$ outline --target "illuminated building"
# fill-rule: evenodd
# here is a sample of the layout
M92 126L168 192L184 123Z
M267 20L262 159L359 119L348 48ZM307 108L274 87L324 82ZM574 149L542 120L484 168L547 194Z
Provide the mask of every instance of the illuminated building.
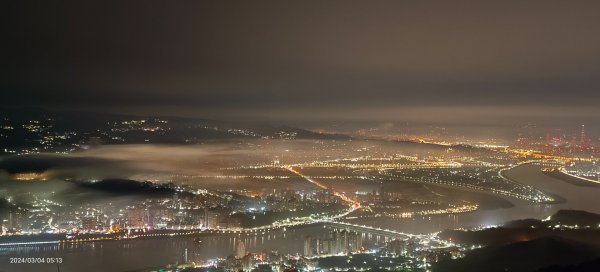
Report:
M81 219L81 226L83 230L90 231L96 230L98 222L97 217L92 214L88 214Z

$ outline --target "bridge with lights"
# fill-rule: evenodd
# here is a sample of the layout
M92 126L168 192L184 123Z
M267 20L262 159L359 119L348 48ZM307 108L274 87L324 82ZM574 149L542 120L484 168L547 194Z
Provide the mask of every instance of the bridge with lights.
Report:
M405 240L412 238L423 238L425 235L410 234L388 229L384 229L370 226L354 224L344 222L334 221L329 222L322 222L327 227L338 229L342 229L352 231L369 234L376 235L388 238L399 239Z

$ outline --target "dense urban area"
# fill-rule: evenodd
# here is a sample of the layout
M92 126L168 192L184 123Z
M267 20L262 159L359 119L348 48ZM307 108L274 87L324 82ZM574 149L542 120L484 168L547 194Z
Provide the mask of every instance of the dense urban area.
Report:
M103 116L87 123L86 129L65 126L78 123L59 113L49 117L18 119L3 117L0 126L4 154L0 162L7 188L2 190L2 232L0 244L8 254L39 247L52 252L102 244L171 239L184 239L185 246L172 253L178 257L162 266L148 265L144 269L187 271L251 271L386 270L429 271L452 260L459 260L484 244L457 240L440 231L447 229L465 229L483 231L497 225L475 224L440 226L408 231L395 227L396 222L426 221L512 206L519 202L528 205L553 205L565 202L561 196L515 179L506 173L517 167L535 167L539 173L572 182L600 184L595 140L586 134L584 126L570 137L548 133L537 137L521 134L513 143L454 141L434 128L421 136L407 137L405 132L383 134L377 129L358 129L355 133L317 132L295 128L260 125L242 126L238 124L193 119L133 118L126 116ZM293 239L298 246L283 250L255 245L257 236L261 239ZM221 257L207 254L216 238L229 241ZM14 259L24 263L63 262L62 258L46 257L35 259ZM551 229L584 227L558 224ZM600 225L595 223L586 228L597 229Z

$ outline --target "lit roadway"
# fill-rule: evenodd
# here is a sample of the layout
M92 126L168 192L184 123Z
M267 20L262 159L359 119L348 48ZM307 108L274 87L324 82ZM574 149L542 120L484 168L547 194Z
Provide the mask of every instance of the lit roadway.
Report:
M341 200L350 204L349 208L343 212L332 216L326 216L316 217L310 216L306 217L289 219L272 223L274 224L251 228L206 229L186 229L172 229L165 232L141 229L136 229L128 230L125 235L113 234L105 234L101 237L80 238L69 240L65 240L42 242L22 242L0 244L2 246L30 245L48 243L69 243L90 242L107 240L124 239L162 237L191 235L195 234L210 233L234 234L238 233L255 234L264 233L273 230L289 227L322 223L330 223L337 219L344 217L360 208L360 203L349 198L344 193L334 192L334 195L340 198ZM323 189L328 189L328 187L314 180L289 166L284 168ZM396 235L401 234L393 232L388 235ZM362 227L357 225L355 227ZM383 230L376 230L379 232Z
M340 198L341 200L350 204L350 208L343 212L332 216L313 217L313 216L289 219L272 223L274 224L251 228L206 229L174 229L167 232L159 233L156 231L147 231L143 229L128 231L126 235L118 238L109 234L103 237L85 238L45 242L33 242L0 244L0 246L9 246L29 244L50 243L57 243L61 242L66 243L88 242L118 239L127 239L147 237L147 238L156 237L163 237L189 235L205 233L240 234L255 234L264 233L275 229L279 229L289 227L322 223L332 223L336 219L342 218L353 212L361 207L360 203L347 197L344 193L334 192L334 195ZM328 189L328 187L314 180L289 166L284 168L303 178L315 185L323 189ZM378 232L378 235L391 236L404 235L396 232L372 228L370 230ZM370 228L368 227L354 225L357 228ZM353 225L345 223L338 223L347 226L353 226ZM385 235L381 232L390 232Z
M586 181L598 184L600 183L600 181L595 180L579 176L575 175L572 174L566 171L564 167L560 167L558 170L562 173L566 175L570 176L574 178Z
M339 192L334 192L334 196L335 195L344 201L351 204L351 208L347 211L344 213L335 216L335 218L339 218L343 217L360 208L360 203L349 198L344 194ZM321 188L322 189L328 189L328 187L317 181L309 177L294 169L293 166L289 166L284 168L295 174L305 179L311 183Z
M393 230L387 229L383 229L375 227L370 226L353 224L344 222L339 222L326 222L325 225L336 228L352 230L353 231L365 233L369 233L382 236L394 238L424 238L428 236L423 235L419 235L400 232Z
M322 189L328 189L328 187L306 176L300 172L296 170L291 166L287 167L284 168L295 174L305 179L311 183L321 188Z

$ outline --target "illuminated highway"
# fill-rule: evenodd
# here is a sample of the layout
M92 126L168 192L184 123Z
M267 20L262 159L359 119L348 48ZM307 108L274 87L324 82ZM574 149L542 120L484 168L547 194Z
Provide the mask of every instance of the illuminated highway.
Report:
M300 172L294 169L293 166L287 166L289 167L284 167L284 168L297 175L305 179L311 183L317 186L322 189L328 189L328 187L306 176Z
M350 203L351 207L350 209L345 212L333 217L334 218L339 218L343 217L360 208L360 203L349 198L343 193L338 192L334 192L334 194L345 202ZM310 182L311 183L321 188L322 189L328 189L328 187L309 177L296 170L291 166L285 168Z

